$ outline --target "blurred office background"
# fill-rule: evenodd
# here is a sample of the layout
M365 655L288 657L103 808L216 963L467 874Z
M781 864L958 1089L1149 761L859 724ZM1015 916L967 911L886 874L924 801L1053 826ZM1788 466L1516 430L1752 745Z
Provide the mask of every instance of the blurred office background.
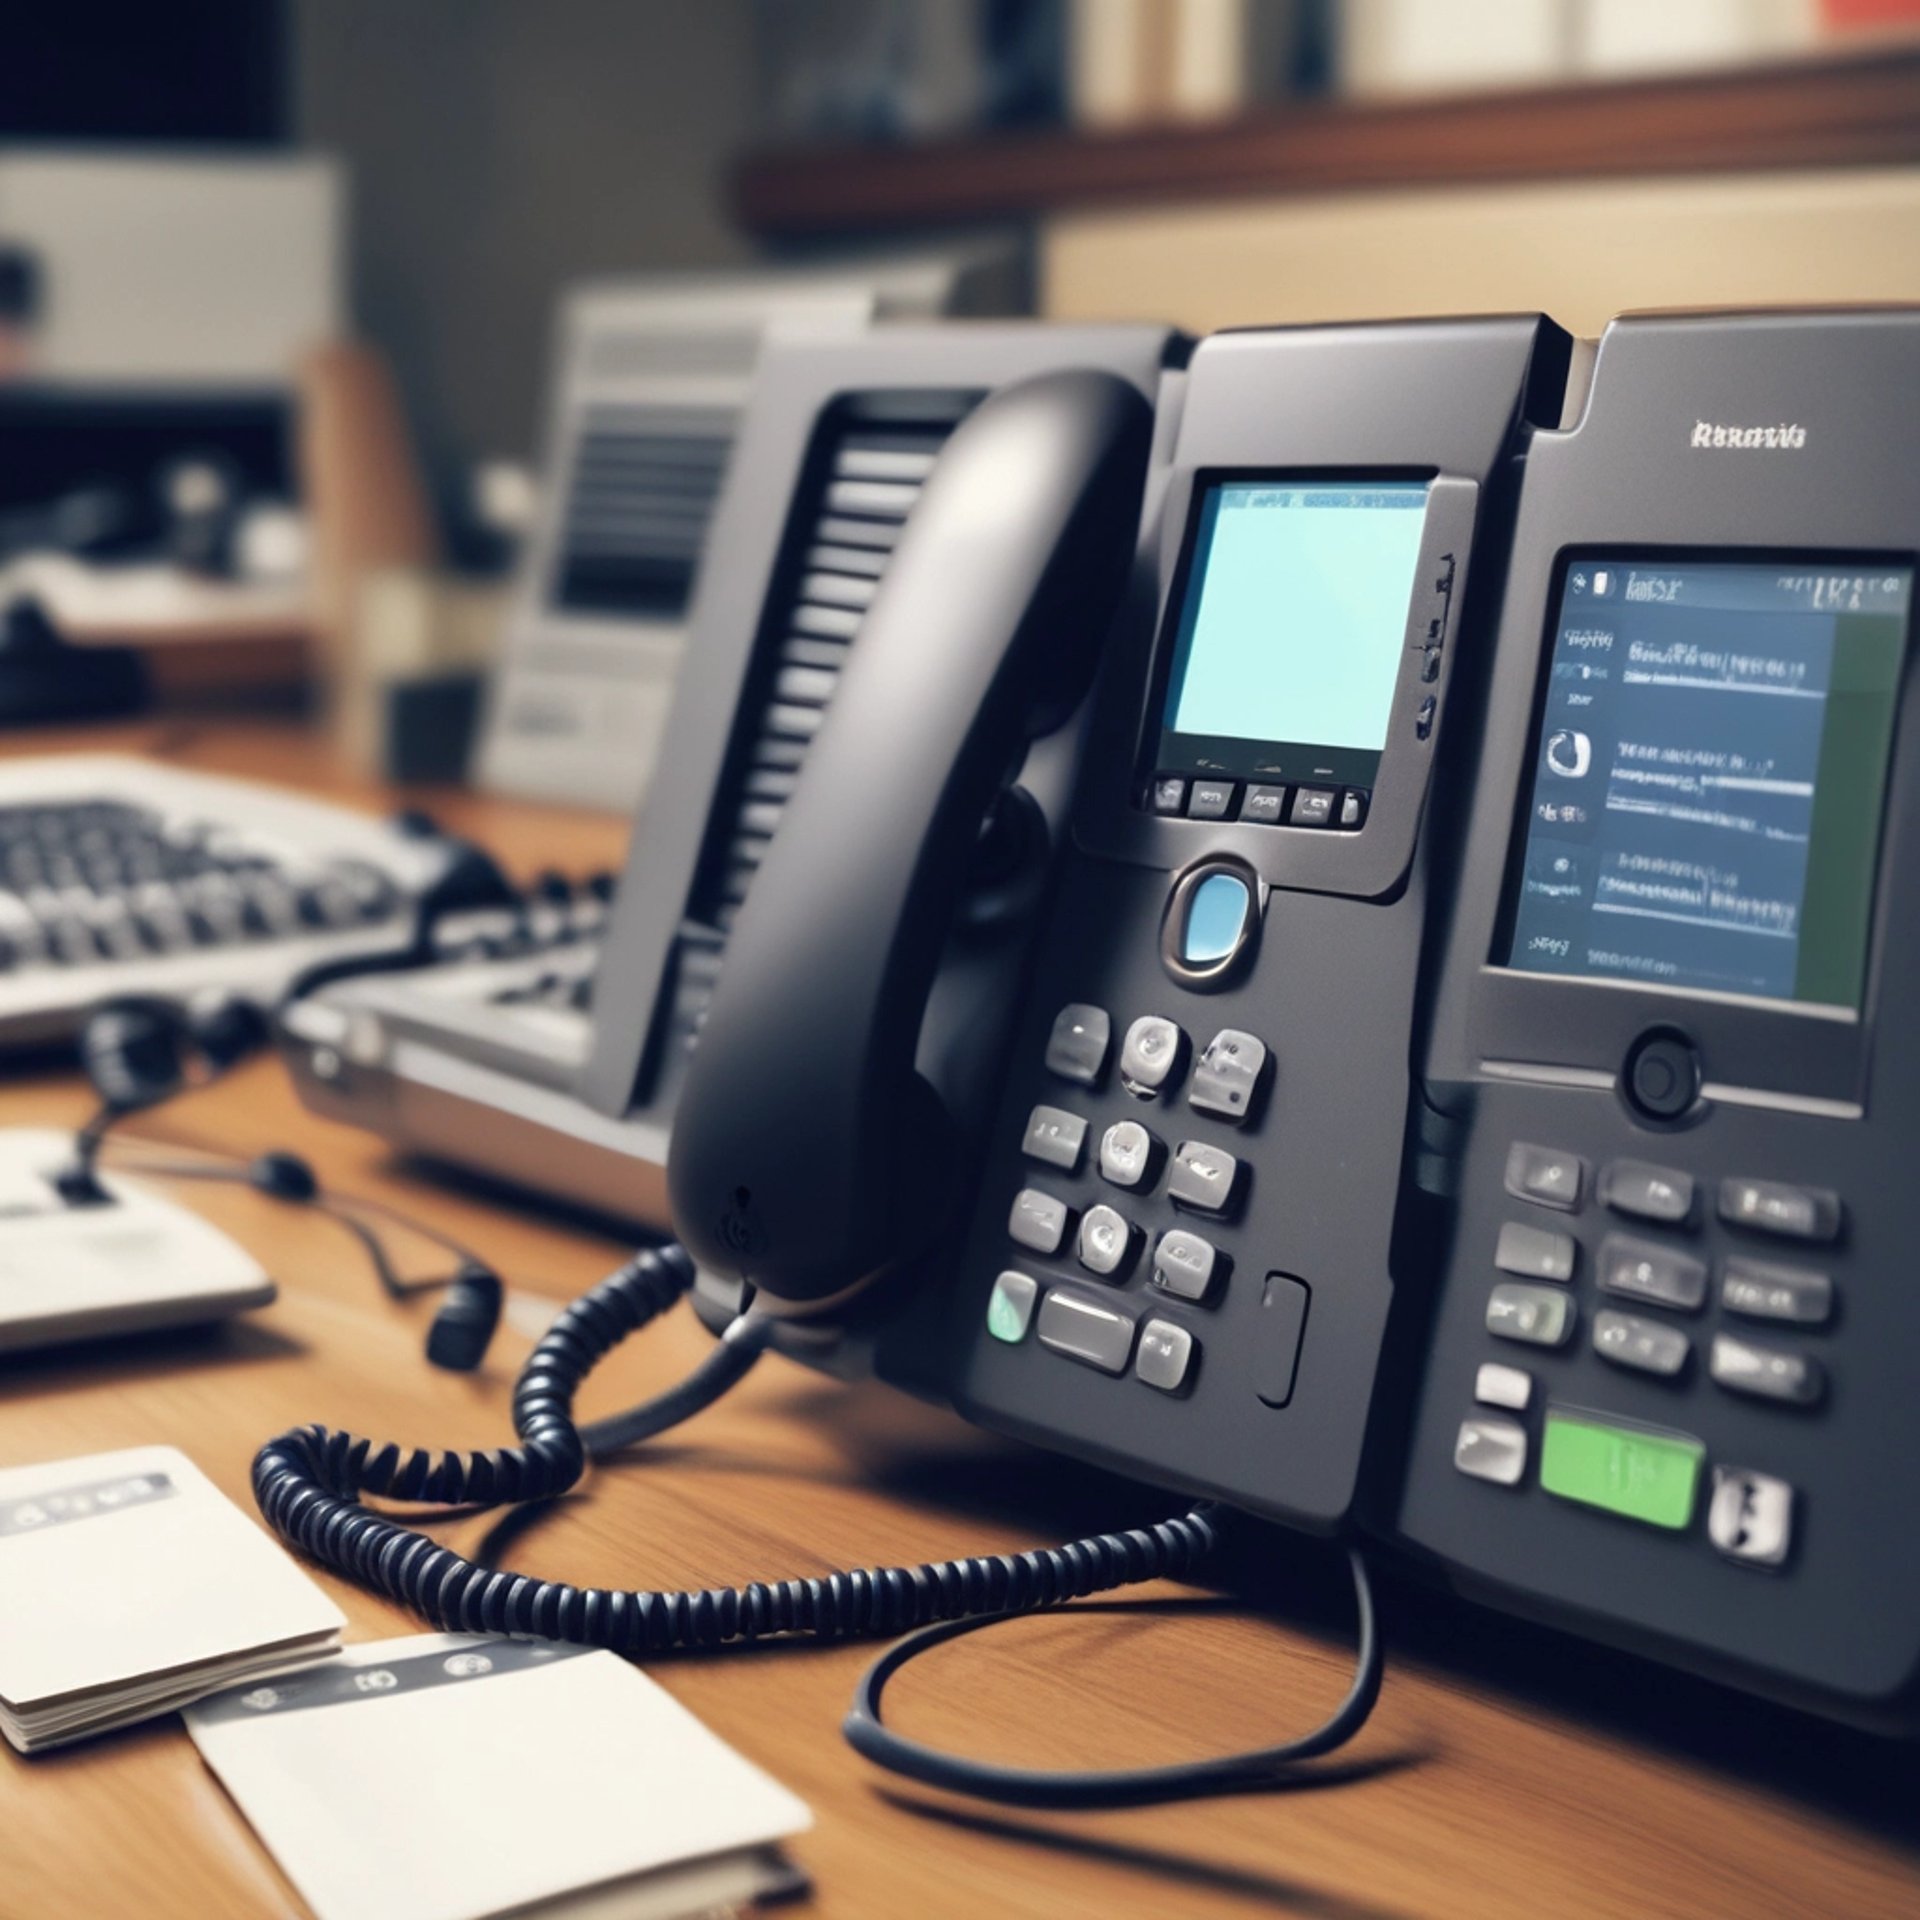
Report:
M763 271L874 291L869 316L1029 310L1054 317L1168 320L1188 326L1541 306L1588 333L1628 306L1920 299L1920 0L704 0L697 7L607 0L65 0L0 22L0 586L10 644L42 633L148 650L163 698L320 701L361 758L453 764L488 708L481 679L516 644L550 676L644 628L664 677L737 394L714 387L668 431L668 399L622 402L647 435L611 435L604 395L567 436L562 376L608 308L562 307L586 289L739 288ZM571 487L585 527L638 501L637 461L679 518L609 562L552 525ZM687 310L666 331L687 381L721 378L687 343L724 330ZM576 617L571 655L514 628L542 598ZM529 726L565 723L536 674Z

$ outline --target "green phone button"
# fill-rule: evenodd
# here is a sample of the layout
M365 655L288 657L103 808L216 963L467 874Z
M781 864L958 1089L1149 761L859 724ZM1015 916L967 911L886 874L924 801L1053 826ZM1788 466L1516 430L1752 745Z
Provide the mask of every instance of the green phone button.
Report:
M1024 1339L1031 1321L1038 1292L1037 1283L1029 1276L1009 1269L1001 1274L996 1281L988 1302L987 1329L992 1337L1007 1344L1018 1344Z
M1541 1485L1548 1493L1662 1528L1678 1530L1688 1526L1705 1457L1704 1444L1687 1436L1612 1425L1584 1416L1548 1410L1540 1470Z

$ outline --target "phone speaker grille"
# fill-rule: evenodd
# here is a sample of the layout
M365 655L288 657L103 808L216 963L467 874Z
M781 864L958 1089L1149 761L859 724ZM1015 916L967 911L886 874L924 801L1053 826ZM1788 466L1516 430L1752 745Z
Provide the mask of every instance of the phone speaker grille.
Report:
M734 438L737 417L727 408L686 409L604 404L584 408L577 421L555 577L554 601L566 611L594 614L672 618L684 614Z
M668 1044L677 1049L694 1045L717 980L725 941L776 833L902 528L958 416L949 414L933 420L841 421L798 522L796 560L782 571L788 598L762 626L764 696L746 731L738 775L696 891L679 949Z

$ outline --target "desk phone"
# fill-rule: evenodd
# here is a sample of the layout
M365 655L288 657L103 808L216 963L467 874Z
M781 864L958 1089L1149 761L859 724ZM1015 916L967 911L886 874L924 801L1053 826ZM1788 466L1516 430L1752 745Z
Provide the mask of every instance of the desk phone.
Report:
M730 940L680 1095L667 1169L675 1220L715 1320L744 1304L840 1330L819 1363L873 1372L999 1429L1317 1533L1362 1527L1487 1599L1853 1719L1905 1722L1920 1661L1920 1542L1885 1490L1920 1431L1908 1374L1920 1309L1901 1286L1900 1182L1920 1136L1920 1031L1899 1013L1899 956L1919 940L1920 699L1907 666L1920 491L1906 455L1920 426L1920 315L1883 312L1624 319L1588 354L1539 316L1255 331L1212 337L1148 399L1111 373L1056 373L995 395L954 432L924 485Z

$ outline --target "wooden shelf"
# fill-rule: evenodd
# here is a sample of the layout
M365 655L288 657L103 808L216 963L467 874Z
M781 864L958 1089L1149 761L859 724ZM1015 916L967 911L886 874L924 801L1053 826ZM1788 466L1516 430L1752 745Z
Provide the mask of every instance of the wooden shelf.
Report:
M1635 80L1362 104L1312 103L1217 125L1157 127L1109 134L1059 132L970 138L922 145L796 148L751 154L736 167L732 185L735 215L749 231L770 240L937 226L1159 202L1610 176L1887 166L1920 163L1920 45L1904 44L1818 59Z

